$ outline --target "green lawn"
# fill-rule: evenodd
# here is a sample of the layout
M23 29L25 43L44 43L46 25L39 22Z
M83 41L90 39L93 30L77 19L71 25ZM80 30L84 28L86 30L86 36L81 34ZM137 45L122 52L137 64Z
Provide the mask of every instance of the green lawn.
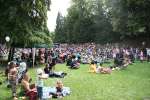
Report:
M64 79L60 79L63 81L64 85L70 87L72 92L70 96L66 96L63 100L144 100L144 98L149 97L149 99L147 100L150 100L150 63L144 62L145 63L136 62L135 64L128 66L127 70L113 71L111 75L106 75L89 73L87 72L88 70L88 65L81 65L81 68L77 70L71 70L67 68L64 64L59 64L56 66L56 70L61 71L61 70L67 72L68 74ZM0 100L11 100L10 98L11 94L9 89L6 88L6 84L3 83L3 85L0 85ZM57 79L55 78L50 78L47 80L45 80L45 85L48 86L54 86ZM32 78L33 78L33 82L35 82L36 76L35 71L36 73L35 69L29 69L29 72ZM0 79L5 79L5 77L0 77ZM18 91L19 93L19 88Z

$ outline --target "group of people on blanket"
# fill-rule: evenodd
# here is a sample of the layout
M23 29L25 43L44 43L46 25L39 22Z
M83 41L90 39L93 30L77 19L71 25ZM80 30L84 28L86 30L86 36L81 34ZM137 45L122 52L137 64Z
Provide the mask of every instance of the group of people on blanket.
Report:
M50 97L57 98L62 98L62 97L70 94L70 88L68 87L64 87L62 82L59 80L56 82L56 87L46 87L45 88L43 79L46 79L50 76L47 74L45 74L43 70L39 68L38 70L37 68L37 86L38 96L40 100L47 98L52 98Z
M30 98L28 99L31 100L42 100L48 98L54 97L55 98L62 98L62 97L67 95L70 94L70 88L68 87L64 87L62 82L58 80L56 83L56 87L50 88L49 86L48 89L50 89L46 92L48 92L48 95L45 96L46 93L43 91L43 87L45 89L43 82L43 79L46 79L53 74L49 73L46 73L46 72L45 68L48 68L48 63L46 66L44 69L44 72L42 69L38 69L37 72L37 80L36 85L30 83L32 79L28 76L31 76L28 74L27 67L25 62L15 63L17 62L11 61L13 62L9 62L7 67L5 71L5 74L7 77L8 84L7 87L11 88L13 99L14 100L18 100L17 93L17 87L20 82L21 86L21 91L24 95L25 97L21 98L24 100L26 100L26 97ZM64 75L63 77L67 74L62 72L54 72L53 75L56 75L58 77ZM52 72L51 70L48 71Z

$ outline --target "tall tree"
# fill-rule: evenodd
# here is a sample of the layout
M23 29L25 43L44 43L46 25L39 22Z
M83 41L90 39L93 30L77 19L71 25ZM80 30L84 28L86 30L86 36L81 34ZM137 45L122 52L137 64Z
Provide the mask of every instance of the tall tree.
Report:
M111 37L110 36L112 33L112 27L110 21L110 19L107 13L104 8L104 4L103 4L102 0L92 0L92 2L91 2L93 6L92 5L93 13L92 11L94 20L95 36L95 42L99 42L103 43L101 42L106 42L111 40ZM108 38L109 36L110 38Z
M55 40L53 41L58 42L65 42L64 28L64 18L60 12L58 12L57 19L56 18L56 23L55 36Z
M67 36L66 39L68 41L76 43L81 42L89 42L90 39L90 42L93 38L91 29L92 30L93 29L92 24L93 24L93 20L90 15L90 11L86 8L89 8L87 7L88 5L88 1L84 0L73 0L72 5L68 10L68 14L66 18L65 19L65 28L64 26L66 35Z

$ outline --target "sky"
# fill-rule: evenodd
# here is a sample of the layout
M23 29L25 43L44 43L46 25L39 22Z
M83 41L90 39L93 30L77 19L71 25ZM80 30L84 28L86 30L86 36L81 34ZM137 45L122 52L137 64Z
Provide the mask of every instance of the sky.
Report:
M58 12L61 12L63 16L66 16L67 14L67 8L69 8L71 1L72 0L51 0L51 7L50 5L51 9L47 14L48 16L48 20L47 25L50 32L53 32L55 30L56 24L56 20Z

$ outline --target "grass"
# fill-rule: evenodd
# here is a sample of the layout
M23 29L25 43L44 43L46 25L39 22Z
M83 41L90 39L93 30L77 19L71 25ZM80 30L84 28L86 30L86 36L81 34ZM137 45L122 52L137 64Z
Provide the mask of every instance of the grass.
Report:
M71 95L64 97L63 100L144 100L144 98L149 97L149 99L147 100L150 100L150 63L144 62L145 63L136 62L135 64L128 66L128 68L124 70L117 71L113 71L111 75L107 75L90 73L86 72L88 71L88 65L81 65L81 68L77 70L71 70L67 68L64 64L59 64L56 66L56 70L59 71L64 71L68 73L68 75L63 79L61 79L63 82L65 86L70 87L72 92ZM10 100L11 94L10 89L6 88L6 84L2 83L4 84L0 85L0 100ZM57 79L55 78L50 78L47 80L45 80L45 86L54 86ZM33 69L29 69L29 72L32 78L34 83L36 78L35 68L31 68ZM3 80L6 78L4 77L0 77L1 80ZM2 67L1 70L3 70ZM18 91L19 93L19 88Z

